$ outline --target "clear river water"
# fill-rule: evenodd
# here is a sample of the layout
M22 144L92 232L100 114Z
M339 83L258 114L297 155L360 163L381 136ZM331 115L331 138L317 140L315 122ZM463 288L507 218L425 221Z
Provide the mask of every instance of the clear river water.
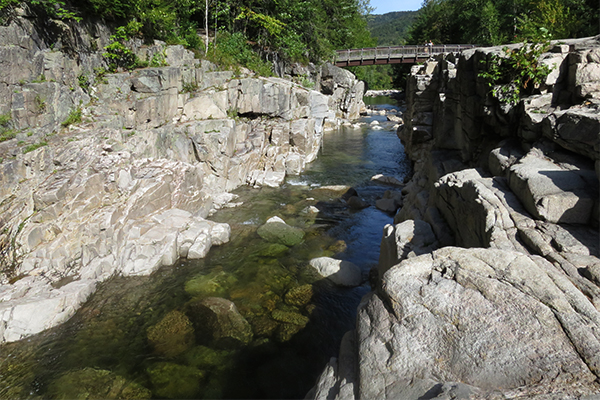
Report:
M354 328L356 310L362 296L371 290L368 280L369 271L378 261L383 226L392 222L393 216L374 208L375 200L392 188L370 181L373 175L382 174L402 179L411 169L392 124L381 114L361 118L361 128L344 127L325 134L319 157L299 176L290 176L280 188L241 188L235 191L243 205L218 211L211 219L231 224L232 234L230 243L212 248L205 259L197 261L182 260L172 267L166 267L147 277L113 278L103 283L73 318L63 325L22 341L0 346L0 398L279 398L304 398L331 356L336 356L343 333ZM197 334L203 327L190 323L186 316L190 303L204 297L221 297L233 301L252 329L253 335L249 343L214 343ZM316 275L307 265L311 258L327 256L350 261L362 269L364 285L343 289ZM256 234L257 228L274 215L305 232L304 241L292 247L269 244ZM340 197L345 191L326 186L351 185L370 206L361 210L348 209ZM364 99L378 109L398 109L390 99ZM378 120L382 129L373 129L370 122ZM315 206L320 212L307 212L308 206Z

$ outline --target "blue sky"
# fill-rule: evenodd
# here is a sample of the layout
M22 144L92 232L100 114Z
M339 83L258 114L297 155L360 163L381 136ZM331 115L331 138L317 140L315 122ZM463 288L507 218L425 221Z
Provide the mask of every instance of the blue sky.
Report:
M389 12L398 11L404 11L417 10L421 7L423 0L370 0L370 5L375 8L372 14L384 14Z

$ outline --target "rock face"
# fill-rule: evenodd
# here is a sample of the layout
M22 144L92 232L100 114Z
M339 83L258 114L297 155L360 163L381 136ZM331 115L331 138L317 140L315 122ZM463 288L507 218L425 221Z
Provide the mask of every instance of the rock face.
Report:
M106 66L102 56L111 31L101 24L65 24L60 21L44 21L55 27L50 36L39 30L35 16L16 17L8 26L0 26L0 99L0 115L10 120L1 130L9 129L15 137L0 143L0 341L14 341L56 325L68 319L99 283L114 274L131 275L148 274L163 266L173 265L179 257L203 258L212 246L229 241L229 226L205 219L233 198L224 194L241 185L278 186L289 172L297 174L316 157L324 131L358 115L364 88L351 74L329 65L314 73L325 78L321 91L311 91L282 78L264 78L247 75L234 79L232 71L218 71L215 66L179 46L168 46L160 42L147 46L133 40L129 45L142 60L151 60L155 53L165 54L167 66L110 74L98 71Z
M473 49L458 55L441 56L413 69L407 83L405 125L397 131L414 166L413 178L402 188L402 207L384 230L379 263L377 289L364 297L359 307L356 328L343 339L339 357L331 360L307 398L470 399L542 398L549 399L592 399L600 395L600 336L599 223L600 129L597 116L600 108L598 71L600 37L565 41L542 56L542 62L555 67L542 86L514 107L491 97L486 81L477 77L484 59L501 48Z

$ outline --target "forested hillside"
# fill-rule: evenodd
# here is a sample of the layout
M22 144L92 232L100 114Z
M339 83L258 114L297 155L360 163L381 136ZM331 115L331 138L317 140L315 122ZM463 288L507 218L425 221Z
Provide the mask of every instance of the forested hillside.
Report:
M368 12L369 0L234 0L228 1L204 0L0 0L0 23L6 23L24 3L39 15L47 14L51 17L66 20L85 18L101 18L115 26L122 26L119 39L140 36L147 40L160 39L170 44L182 44L189 48L205 52L206 43L197 34L208 30L211 37L217 36L216 46L223 54L224 58L231 57L242 59L250 57L246 49L248 43L262 54L276 52L282 57L291 61L317 61L331 57L334 49L369 46L374 43L367 29L366 16Z
M417 11L403 11L399 12L392 12L380 15L368 15L368 28L372 35L376 40L378 46L387 46L402 45L406 43L407 33L417 15Z
M484 45L495 45L529 40L558 39L592 36L599 34L599 5L597 0L426 0L411 28L408 40L410 44L420 44L431 40L435 43L474 43Z

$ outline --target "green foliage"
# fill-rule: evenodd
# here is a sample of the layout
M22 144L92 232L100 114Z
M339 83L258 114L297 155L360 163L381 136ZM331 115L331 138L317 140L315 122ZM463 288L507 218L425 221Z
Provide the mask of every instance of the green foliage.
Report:
M43 113L46 109L46 103L44 99L38 94L37 94L34 99L34 103L39 113Z
M78 77L78 83L81 88L85 91L88 92L90 84L90 83L86 75L84 74L80 74Z
M10 12L21 2L18 0L0 0L0 25L3 25L7 23L10 19Z
M185 80L182 84L182 91L181 89L180 93L192 93L196 91L199 87L197 83L192 81L190 82L185 82Z
M240 32L232 34L225 32L221 32L219 41L216 46L212 44L208 51L208 59L225 68L232 69L240 65L256 72L262 76L272 76L271 65L260 58L258 54L253 51L244 35Z
M490 54L488 61L482 59L481 62L486 64L487 68L479 73L478 76L486 79L491 89L491 94L503 103L515 105L520 101L521 96L524 91L531 90L542 83L551 71L551 67L539 62L539 57L548 47L548 42L532 44L525 42L518 48L511 50L505 47L504 50L506 57L501 57L495 54Z
M3 142L12 139L16 137L16 133L14 130L10 129L11 117L10 113L0 115L0 142Z
M75 12L67 8L65 2L60 0L30 0L30 4L43 10L46 14L52 18L55 18L63 20L70 20L81 21L81 17L77 16Z
M42 142L31 144L29 145L24 148L23 147L22 153L25 154L33 151L39 148L47 145L47 142L45 141L40 141Z
M162 52L158 52L153 55L149 64L150 67L161 67L168 66L167 62L166 61L166 55L164 51Z
M393 46L406 44L406 38L408 30L415 19L417 15L417 11L405 11L401 12L392 12L381 15L370 15L368 18L368 28L371 34L377 41L377 46Z
M82 122L82 111L81 107L77 107L76 109L72 110L66 120L60 124L64 127L67 127L73 124L77 124Z
M526 40L535 41L542 39L557 39L589 36L597 34L599 17L598 4L588 0L425 0L417 18L410 30L409 43L420 44L431 40L435 43L473 43L483 45L495 45Z
M134 69L138 62L136 55L124 44L130 37L130 31L127 26L122 26L117 28L115 34L111 35L110 40L111 40L110 44L106 46L103 56L107 62L109 72L116 72L118 68L122 68L126 70L130 70Z

